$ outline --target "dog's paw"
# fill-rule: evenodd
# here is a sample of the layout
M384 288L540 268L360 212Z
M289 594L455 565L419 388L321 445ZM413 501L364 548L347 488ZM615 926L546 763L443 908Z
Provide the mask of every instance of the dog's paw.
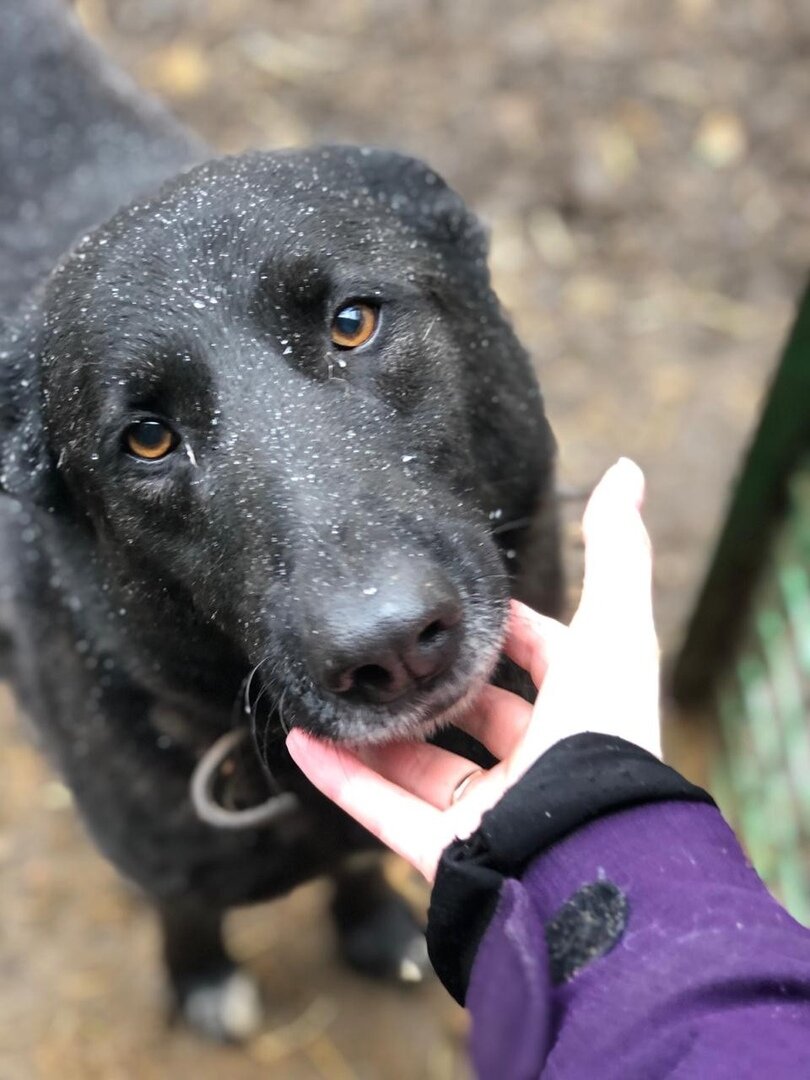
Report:
M175 990L177 1013L195 1032L208 1039L220 1042L241 1042L253 1036L261 1028L264 1018L264 1011L261 993L258 985L250 974L235 968L230 968L188 982Z
M404 984L421 983L432 974L424 934L408 906L399 896L391 895L362 918L339 928L340 951L345 962L355 970L363 974Z

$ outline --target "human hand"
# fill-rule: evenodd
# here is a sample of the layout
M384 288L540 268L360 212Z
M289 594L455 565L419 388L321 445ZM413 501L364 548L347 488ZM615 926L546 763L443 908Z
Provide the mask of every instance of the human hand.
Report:
M545 750L561 739L585 731L620 736L660 757L658 648L652 616L650 543L639 512L643 497L644 478L636 464L622 458L605 475L590 498L584 517L585 575L580 604L569 627L513 601L503 651L530 674L539 691L534 707L506 691L488 685L456 725L482 742L499 761L491 770L476 769L467 759L425 743L398 743L352 750L316 739L295 728L286 739L290 754L311 782L393 850L405 857L431 882L443 849L454 839L471 835L484 815Z

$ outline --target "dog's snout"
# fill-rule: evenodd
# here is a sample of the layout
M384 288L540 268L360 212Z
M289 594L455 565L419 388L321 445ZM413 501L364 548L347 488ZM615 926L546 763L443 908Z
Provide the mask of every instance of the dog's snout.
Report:
M377 576L374 582L324 598L321 616L313 621L311 608L307 650L311 672L321 688L351 703L389 704L428 686L450 668L458 656L463 632L462 605L457 591L436 566L406 566Z

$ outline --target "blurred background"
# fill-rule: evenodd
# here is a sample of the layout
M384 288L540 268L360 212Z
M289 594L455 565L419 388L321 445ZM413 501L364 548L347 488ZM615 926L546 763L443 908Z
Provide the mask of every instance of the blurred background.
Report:
M647 515L655 546L657 618L665 655L676 653L724 515L743 449L748 443L810 263L810 7L802 0L318 0L77 0L81 21L123 67L220 152L322 141L354 141L396 147L427 159L457 188L491 228L495 284L536 364L560 447L560 484L570 496L587 489L620 453L639 460L649 480ZM463 1015L437 985L405 993L363 982L337 965L320 886L308 887L283 903L237 915L231 927L234 948L261 977L270 1005L267 1030L245 1050L210 1048L162 1024L156 933L148 911L88 846L74 820L68 795L21 738L8 701L0 727L4 790L0 815L0 1079L125 1080L140 1078L453 1078L466 1076ZM695 777L703 775L711 724L670 715L671 752ZM576 583L580 501L566 503L566 543ZM390 871L419 905L425 897L401 866Z

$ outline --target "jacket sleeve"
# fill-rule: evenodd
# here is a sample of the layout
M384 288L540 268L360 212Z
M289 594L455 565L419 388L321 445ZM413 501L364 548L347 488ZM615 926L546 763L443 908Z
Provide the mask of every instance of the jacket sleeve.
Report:
M580 735L553 746L484 819L476 834L445 849L433 892L427 940L439 977L472 1014L471 1050L478 1075L486 1080L528 1078L647 1080L665 1078L810 1077L810 934L776 903L745 859L737 841L708 796L638 747L606 736Z

